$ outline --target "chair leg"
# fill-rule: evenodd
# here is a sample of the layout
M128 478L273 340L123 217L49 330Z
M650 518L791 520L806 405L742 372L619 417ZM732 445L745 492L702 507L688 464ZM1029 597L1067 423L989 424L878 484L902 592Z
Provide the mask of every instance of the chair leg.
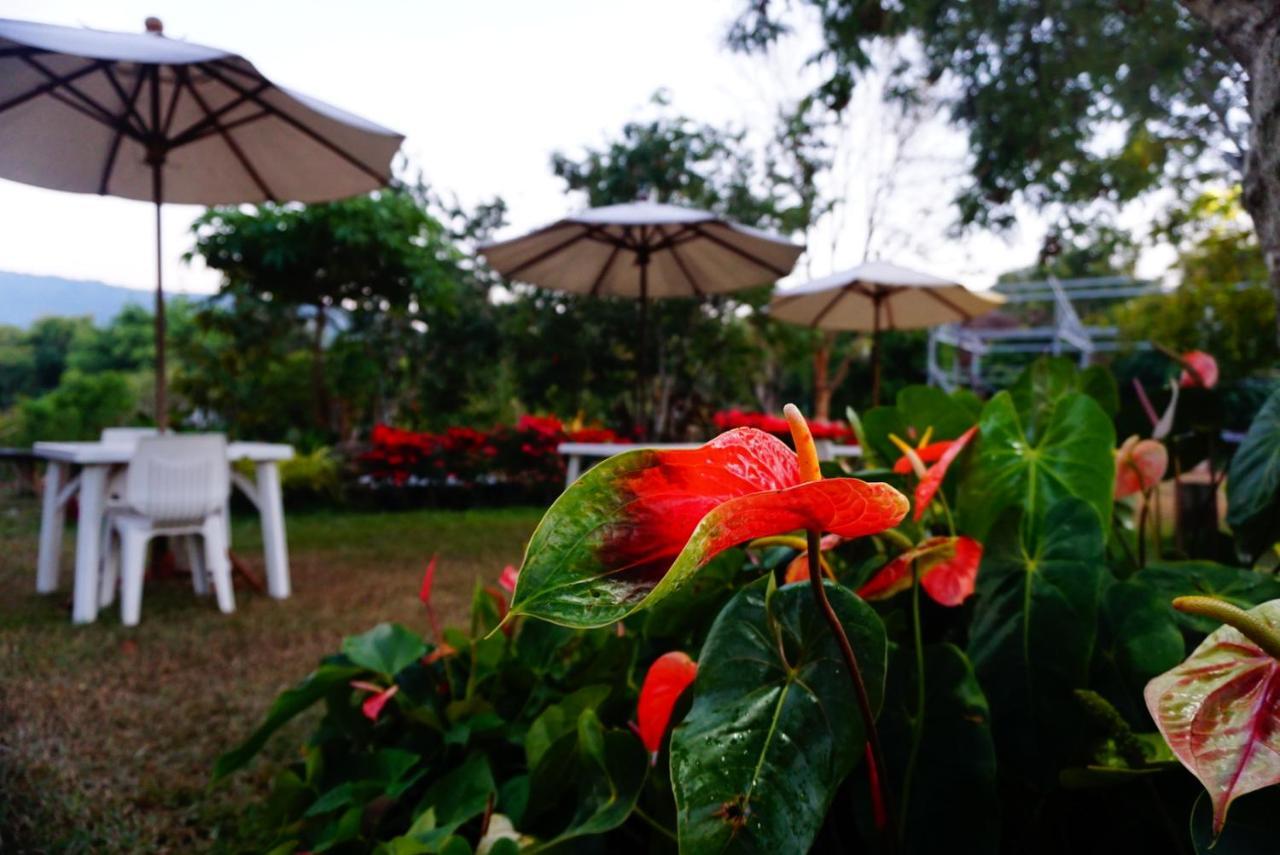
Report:
M227 551L226 526L220 514L214 514L205 519L202 531L205 548L205 561L214 589L219 609L224 613L231 613L235 611L234 591L231 575L231 566Z
M136 626L140 619L141 600L146 557L146 549L151 537L150 532L130 527L122 527L120 531L121 543L121 621L126 626Z
M117 533L113 524L109 521L104 527L100 560L101 574L99 598L100 608L109 607L114 601L119 580L121 558L119 549L116 545Z
M199 596L205 596L209 593L208 576L208 569L204 560L203 548L196 535L184 535L182 538L187 554L188 563L192 577L193 591Z

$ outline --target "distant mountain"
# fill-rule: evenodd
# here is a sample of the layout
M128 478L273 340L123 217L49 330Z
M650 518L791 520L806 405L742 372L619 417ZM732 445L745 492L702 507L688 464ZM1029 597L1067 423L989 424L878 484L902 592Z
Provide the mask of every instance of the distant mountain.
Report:
M26 327L39 318L47 316L92 316L96 324L105 324L128 304L136 304L151 310L154 298L152 292L111 285L97 281L72 280L58 277L0 271L0 324Z

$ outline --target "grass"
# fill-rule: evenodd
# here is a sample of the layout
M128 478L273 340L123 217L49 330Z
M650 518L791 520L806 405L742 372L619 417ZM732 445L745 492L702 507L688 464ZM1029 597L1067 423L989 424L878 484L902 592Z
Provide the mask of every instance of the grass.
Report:
M159 852L205 850L223 844L233 848L240 817L266 790L275 771L304 738L311 720L297 721L270 744L263 760L216 787L209 787L209 772L216 755L237 743L259 723L276 694L304 676L323 655L336 650L341 638L383 621L397 621L426 632L426 621L416 596L424 562L433 553L440 554L434 601L443 622L462 622L476 578L495 579L505 563L517 563L540 513L532 509L455 512L317 513L290 516L287 524L294 595L279 603L240 587L234 616L220 615L210 599L196 599L185 576L147 582L140 627L122 628L115 608L102 614L94 625L74 628L69 622L69 581L75 530L69 528L64 545L62 591L46 597L33 593L38 509L32 500L0 504L0 852ZM261 574L262 560L256 519L235 520L235 551Z

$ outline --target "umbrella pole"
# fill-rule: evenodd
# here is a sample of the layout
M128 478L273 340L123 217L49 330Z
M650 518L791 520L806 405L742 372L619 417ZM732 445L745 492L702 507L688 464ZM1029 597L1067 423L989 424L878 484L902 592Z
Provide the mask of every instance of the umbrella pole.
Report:
M166 332L166 325L162 267L162 240L161 217L163 193L162 162L152 162L153 194L155 209L156 282L154 320L154 330L156 350L155 357L155 415L157 427L164 432L168 427L165 350Z
M644 429L646 439L649 427L647 413L647 383L648 377L647 346L648 285L647 280L648 256L640 253L638 260L640 268L640 289L638 335L638 373L637 396L637 424Z
M872 366L872 406L879 406L880 400L881 369L880 333L881 297L878 293L873 300L874 309L873 314L873 333L871 358Z

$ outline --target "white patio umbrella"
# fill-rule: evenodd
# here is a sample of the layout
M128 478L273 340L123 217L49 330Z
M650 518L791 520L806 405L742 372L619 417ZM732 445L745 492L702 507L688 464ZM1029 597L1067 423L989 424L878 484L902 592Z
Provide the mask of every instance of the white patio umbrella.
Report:
M770 306L770 317L820 330L872 332L872 397L875 404L879 402L880 372L880 334L882 330L922 329L948 323L963 322L991 311L1004 301L1000 295L973 292L956 282L885 262L873 261L809 282L776 295Z
M115 196L153 202L156 207L156 419L162 428L166 423L163 281L161 273L160 213L163 202L209 205L271 201L324 202L370 191L389 183L391 159L404 138L399 134L269 81L246 59L223 50L165 38L159 20L150 17L145 34L116 33L0 19L0 177L57 190Z
M722 294L771 283L788 274L805 248L783 238L732 222L706 211L653 202L638 202L595 208L573 215L517 238L485 244L478 249L494 269L511 279L580 295L629 297L640 300L639 333L641 370L643 375L647 303L651 299Z

